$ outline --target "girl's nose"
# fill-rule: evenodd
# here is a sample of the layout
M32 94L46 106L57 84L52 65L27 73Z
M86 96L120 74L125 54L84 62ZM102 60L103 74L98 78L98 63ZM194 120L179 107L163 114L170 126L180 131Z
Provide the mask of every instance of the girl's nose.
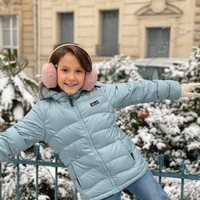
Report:
M74 80L75 78L75 74L74 73L70 73L68 77L69 80Z

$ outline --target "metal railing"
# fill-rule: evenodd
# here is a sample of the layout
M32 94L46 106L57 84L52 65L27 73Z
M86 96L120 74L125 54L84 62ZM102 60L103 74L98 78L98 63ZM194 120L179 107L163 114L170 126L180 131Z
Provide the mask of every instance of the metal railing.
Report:
M57 155L55 155L55 158L53 162L51 161L44 161L40 159L39 147L39 143L34 146L34 159L23 159L18 156L15 158L9 159L8 163L13 163L16 167L16 199L19 200L21 199L20 188L20 165L31 165L35 166L35 189L36 187L35 194L35 199L38 200L39 192L39 166L51 167L54 168L54 200L58 200L58 168L66 168L64 164L60 161ZM165 177L171 178L180 179L180 200L184 200L184 192L185 180L195 180L200 181L200 173L196 174L190 174L187 169L186 164L182 163L180 165L179 164L180 168L177 172L171 172L167 170L164 164L165 158L166 157L162 154L157 154L157 159L158 163L157 164L158 168L152 170L153 175L158 177L159 180L158 180L161 185L162 183L162 179ZM2 169L2 165L0 162L0 200L3 200L2 191L2 176L3 178ZM72 198L73 200L77 200L77 192L75 188L73 188L73 193Z
M51 167L54 168L54 178L55 176L54 183L54 200L58 200L58 169L59 167L63 168L67 168L66 167L59 159L57 154L55 154L54 161L44 161L39 158L41 157L40 155L39 144L35 144L34 147L34 158L32 159L23 159L18 156L16 158L12 158L8 160L8 163L14 163L12 164L16 165L16 200L21 200L20 187L20 166L18 165L31 165L35 166L35 189L36 187L35 194L35 199L38 200L39 194L39 166ZM2 165L0 162L0 200L4 200L6 199L3 199L2 182ZM77 200L77 192L75 188L73 188L73 195L72 200Z
M185 180L193 180L200 181L200 172L195 174L192 174L188 171L187 166L185 163L179 163L179 170L178 168L177 172L171 172L167 169L166 168L164 163L165 159L165 155L161 154L158 154L158 164L157 162L158 169L154 170L152 170L153 175L158 177L159 180L158 180L161 185L162 183L163 176L164 177L178 179L180 180L180 200L184 200L184 192Z

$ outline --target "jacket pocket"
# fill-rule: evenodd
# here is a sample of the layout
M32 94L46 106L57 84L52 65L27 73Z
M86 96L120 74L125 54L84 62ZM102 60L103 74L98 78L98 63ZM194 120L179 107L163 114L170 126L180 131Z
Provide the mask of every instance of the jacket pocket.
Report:
M128 148L123 142L122 140L119 140L124 149L125 149L130 156L130 157L134 163L135 165L135 158L133 152L130 150Z
M135 161L135 158L133 152L130 153L130 154L133 160Z

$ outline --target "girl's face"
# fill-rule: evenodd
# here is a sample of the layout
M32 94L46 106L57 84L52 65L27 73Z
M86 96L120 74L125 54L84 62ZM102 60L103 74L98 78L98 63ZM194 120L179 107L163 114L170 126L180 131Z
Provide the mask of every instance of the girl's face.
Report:
M57 67L57 75L58 85L62 91L63 91L69 95L72 95L76 93L83 85L85 77L85 71L80 64L76 57L71 53L66 53L60 60Z

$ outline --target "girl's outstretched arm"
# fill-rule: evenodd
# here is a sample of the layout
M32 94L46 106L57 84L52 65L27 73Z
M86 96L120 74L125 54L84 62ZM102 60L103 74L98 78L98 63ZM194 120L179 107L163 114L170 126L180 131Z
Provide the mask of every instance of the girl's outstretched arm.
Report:
M200 94L196 93L197 92L192 92L196 87L200 86L200 83L190 83L181 85L179 82L171 80L152 80L154 81L146 80L143 80L139 81L131 81L126 83L106 84L105 87L101 87L104 89L104 93L106 97L110 102L113 106L115 108L120 108L130 105L141 103L155 102L155 101L167 99L174 100L178 99L181 97L200 97Z
M44 140L45 134L44 123L44 118L43 113L41 111L39 103L37 103L22 120L17 123L0 134L0 162L7 161L10 156L13 156L18 155L21 151L26 149L33 145L34 143L39 141Z
M114 108L120 108L131 105L142 103L154 102L160 100L168 99L173 100L180 98L181 94L181 86L179 82L170 80L152 80L154 81L146 80L142 80L138 81L132 81L125 83L108 84L104 87L101 88L105 89L104 93Z

